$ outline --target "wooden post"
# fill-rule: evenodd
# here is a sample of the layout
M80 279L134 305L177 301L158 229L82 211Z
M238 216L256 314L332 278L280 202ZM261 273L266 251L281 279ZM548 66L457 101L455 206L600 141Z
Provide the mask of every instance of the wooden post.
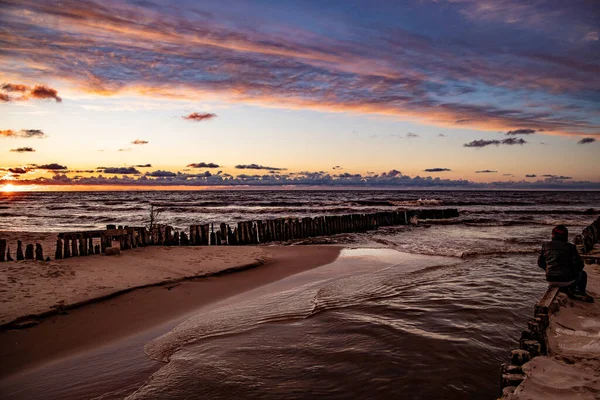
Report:
M235 239L235 237L229 225L227 225L227 241L229 245L234 245L236 244Z
M62 256L63 244L61 239L57 239L56 246L55 255L55 259L62 259Z
M10 253L10 246L7 247L6 260L9 261L14 261Z
M25 260L24 259L24 258L22 246L22 242L23 241L19 240L17 242L17 254L16 252L17 261Z
M172 241L172 245L177 246L181 245L180 244L180 233L177 231L176 230L173 234Z
M84 235L78 235L79 247L79 252L80 256L86 256L87 254L87 250L86 239L82 236Z
M73 257L77 257L79 255L78 248L77 240L76 235L71 235L71 253Z
M216 234L214 230L214 223L211 224L210 241L209 245L217 245L217 238Z
M90 236L88 239L88 253L89 255L93 255L94 253L94 247L93 238Z
M33 244L27 244L26 247L25 254L25 258L26 260L30 260L34 259L34 248Z
M37 261L44 261L43 252L42 246L38 243L36 243L35 248L35 257Z
M225 223L221 223L220 226L220 236L218 240L219 240L221 245L226 245L228 237L227 236L227 226Z
M5 260L5 256L7 243L6 239L0 239L0 262L4 262Z
M204 224L202 228L203 228L203 245L208 246L209 244L209 224Z
M99 255L97 254L101 254L101 251L99 243L98 245L97 243L94 247L94 254Z
M185 232L181 232L180 235L180 244L183 246L188 246L190 243L190 241L186 233Z

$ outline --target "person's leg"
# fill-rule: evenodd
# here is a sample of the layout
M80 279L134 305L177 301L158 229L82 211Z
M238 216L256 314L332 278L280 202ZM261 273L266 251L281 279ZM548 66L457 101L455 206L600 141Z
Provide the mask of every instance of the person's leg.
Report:
M575 280L574 285L576 290L582 294L586 294L587 278L587 273L583 270L579 272L579 273Z

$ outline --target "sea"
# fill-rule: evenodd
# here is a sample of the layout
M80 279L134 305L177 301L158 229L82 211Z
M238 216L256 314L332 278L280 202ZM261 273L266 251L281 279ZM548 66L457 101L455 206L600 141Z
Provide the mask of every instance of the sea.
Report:
M600 192L486 191L304 190L234 190L230 191L172 191L13 193L0 195L0 231L61 231L103 228L107 224L146 225L151 206L161 211L160 220L181 230L194 223L232 223L245 220L364 213L402 209L458 208L460 217L448 220L422 220L417 225L386 227L373 231L315 238L275 245L337 244L345 247L336 261L241 294L196 312L164 334L144 341L145 357L165 363L127 393L130 399L351 399L487 399L499 397L499 368L508 358L533 312L533 306L546 289L543 272L535 263L542 242L550 239L551 228L560 223L568 226L571 239L600 215ZM126 394L107 383L105 393L95 398L122 398Z

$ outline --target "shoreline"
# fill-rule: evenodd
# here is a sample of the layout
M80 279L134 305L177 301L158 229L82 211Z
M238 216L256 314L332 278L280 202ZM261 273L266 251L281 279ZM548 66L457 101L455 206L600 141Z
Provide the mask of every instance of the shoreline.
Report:
M188 278L179 278L168 283L160 282L146 285L140 288L129 288L119 293L112 293L100 299L87 299L82 305L70 307L68 313L53 311L36 324L23 329L0 331L0 355L4 361L0 367L0 378L5 378L65 357L90 350L103 344L109 343L182 318L205 306L243 292L281 279L288 276L333 262L342 250L342 246L290 246L286 247L263 247L259 249L266 256L261 260L215 271L199 276ZM218 253L226 253L232 249L227 247L214 247ZM83 257L84 261L93 257Z

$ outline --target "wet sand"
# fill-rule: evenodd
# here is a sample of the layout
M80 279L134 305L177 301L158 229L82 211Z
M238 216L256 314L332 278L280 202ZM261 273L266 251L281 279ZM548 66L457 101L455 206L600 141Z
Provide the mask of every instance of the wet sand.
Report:
M264 262L260 267L218 276L191 279L171 284L134 290L118 296L70 310L66 314L47 316L38 324L22 330L5 330L0 332L0 356L3 361L0 365L0 378L64 357L95 348L99 346L173 321L173 324L200 307L309 269L330 263L338 257L341 248L332 246L293 246L289 247L262 247L258 249L266 255ZM161 248L144 248L127 251L134 258L134 252L157 251ZM180 250L203 251L207 248L167 248L172 253ZM232 250L229 246L210 249L225 255ZM81 263L96 257L78 257ZM97 256L100 260L108 258Z

